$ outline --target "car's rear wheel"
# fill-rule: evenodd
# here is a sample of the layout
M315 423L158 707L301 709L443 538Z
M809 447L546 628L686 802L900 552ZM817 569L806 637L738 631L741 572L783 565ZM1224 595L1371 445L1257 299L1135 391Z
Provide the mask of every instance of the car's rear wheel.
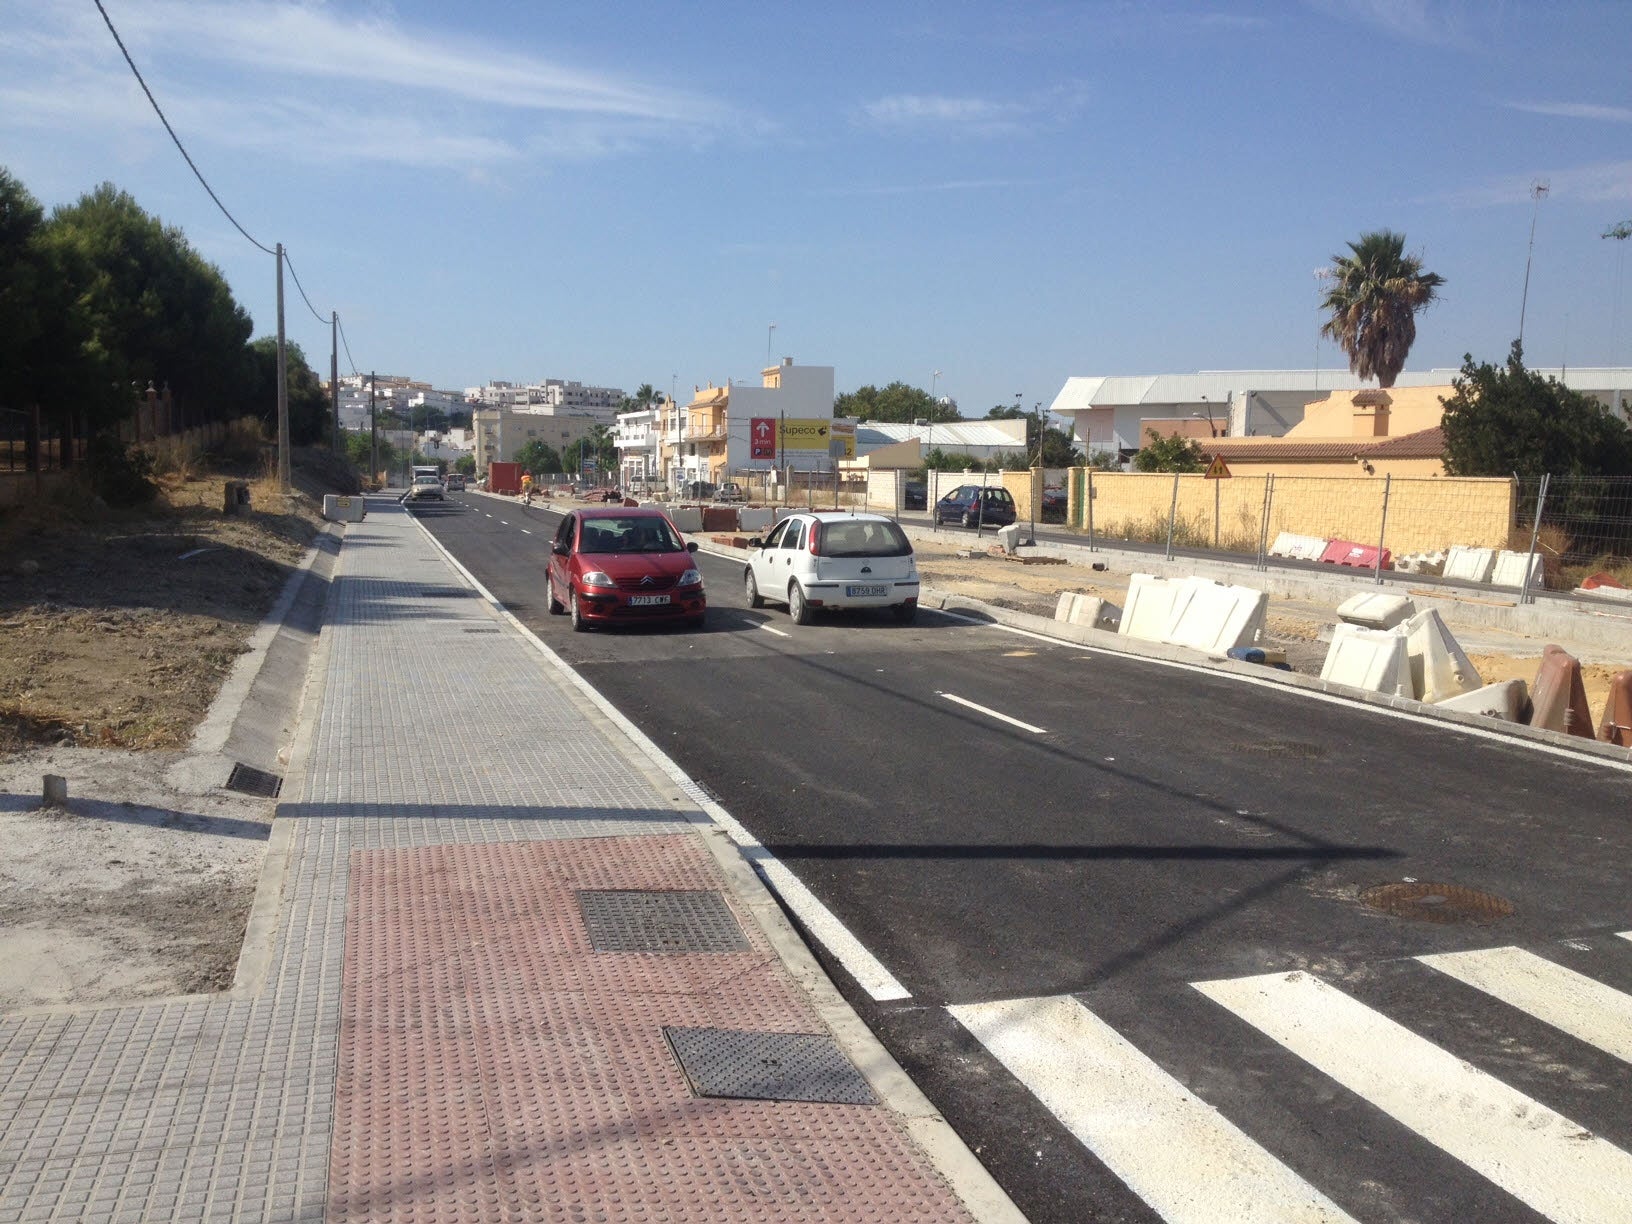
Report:
M795 624L806 625L810 623L812 618L812 613L802 588L798 582L794 581L789 587L788 602L790 618Z
M747 600L750 607L756 609L764 607L765 601L758 589L752 569L748 567L745 571L744 587Z
M916 602L894 605L891 610L896 622L903 624L910 624L915 620L917 609Z
M569 595L570 602L571 628L576 632L585 632L589 626L582 613L579 599L575 591Z

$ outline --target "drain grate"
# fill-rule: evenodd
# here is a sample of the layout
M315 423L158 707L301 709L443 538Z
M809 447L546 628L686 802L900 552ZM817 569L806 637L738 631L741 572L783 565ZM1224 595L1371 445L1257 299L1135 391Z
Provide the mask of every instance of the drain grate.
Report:
M1368 906L1396 916L1441 924L1468 923L1488 925L1510 916L1515 911L1512 903L1498 896L1465 887L1440 883L1411 882L1380 885L1362 892L1359 899Z
M421 596L428 598L467 598L472 596L474 592L465 588L444 586L440 587L433 586L422 589Z
M601 952L668 953L719 953L748 951L750 945L720 892L701 890L649 891L621 890L586 890L576 893L592 948Z
M876 1104L876 1097L855 1068L827 1035L696 1028L664 1027L664 1034L695 1096L866 1105Z
M250 795L269 798L275 798L280 795L282 778L277 775L240 763L235 763L226 785L226 789Z
M498 627L488 626L482 627L467 627L462 631L467 634L499 634L501 631Z

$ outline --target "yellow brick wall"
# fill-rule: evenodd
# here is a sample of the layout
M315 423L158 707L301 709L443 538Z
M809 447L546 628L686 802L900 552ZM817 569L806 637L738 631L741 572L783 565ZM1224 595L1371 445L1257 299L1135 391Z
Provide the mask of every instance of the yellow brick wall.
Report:
M1385 545L1396 554L1447 548L1454 544L1504 548L1514 519L1516 494L1511 480L1496 478L1394 478L1390 485ZM1281 531L1375 544L1382 526L1384 478L1277 476L1274 481L1268 536L1270 543ZM1176 542L1193 547L1212 547L1215 537L1222 548L1256 551L1264 502L1266 477L1237 475L1222 481L1208 481L1199 475L1179 475ZM1175 477L1165 474L1092 472L1093 518L1096 535L1164 540ZM1074 468L1068 480L1069 521L1085 530L1088 520L1084 497L1090 473Z

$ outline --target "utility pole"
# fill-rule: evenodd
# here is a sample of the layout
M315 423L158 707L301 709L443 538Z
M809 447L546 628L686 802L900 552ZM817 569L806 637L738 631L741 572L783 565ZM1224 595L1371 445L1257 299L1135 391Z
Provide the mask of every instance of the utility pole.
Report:
M369 481L371 485L379 472L376 402L376 383L377 375L371 371L369 378L369 394L371 437L371 467L369 475Z
M288 414L283 272L284 264L284 246L279 242L276 247L277 275L277 373L276 377L277 397L277 456L278 478L281 491L287 495L290 489L290 439Z
M341 426L339 408L337 365L338 313L331 310L331 406L333 418L333 450L335 454L341 453Z
M1621 267L1624 268L1625 241L1632 236L1632 218L1612 226L1600 236L1604 239L1613 239L1622 244L1619 252ZM1619 331L1622 284L1623 279L1618 268L1612 320L1612 350L1619 338L1614 334ZM1622 389L1618 386L1613 391L1612 411L1619 420L1622 414Z
M1533 184L1531 193L1534 201L1532 221L1530 232L1523 291L1521 297L1521 313L1518 336L1518 344L1522 347L1528 289L1533 251L1534 236L1540 201L1548 194L1549 186L1545 180L1538 180Z

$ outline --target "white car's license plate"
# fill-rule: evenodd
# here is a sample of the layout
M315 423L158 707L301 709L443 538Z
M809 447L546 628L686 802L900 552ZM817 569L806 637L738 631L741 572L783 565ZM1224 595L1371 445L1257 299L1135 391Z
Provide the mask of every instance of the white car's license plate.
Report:
M888 586L883 584L868 584L864 585L847 585L846 590L846 596L850 598L875 597L885 597L888 593Z
M641 606L666 605L670 603L670 596L666 594L648 594L646 595L631 595L629 599L630 606Z

